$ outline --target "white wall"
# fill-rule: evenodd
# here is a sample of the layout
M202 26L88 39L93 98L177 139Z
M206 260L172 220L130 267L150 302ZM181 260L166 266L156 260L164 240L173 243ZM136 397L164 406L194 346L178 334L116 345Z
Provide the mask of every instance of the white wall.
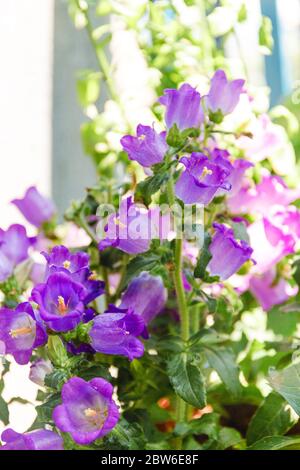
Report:
M0 179L0 228L14 222L24 222L23 218L9 201L21 195L29 185L36 184L43 193L50 194L51 172L51 109L53 25L54 0L0 0Z

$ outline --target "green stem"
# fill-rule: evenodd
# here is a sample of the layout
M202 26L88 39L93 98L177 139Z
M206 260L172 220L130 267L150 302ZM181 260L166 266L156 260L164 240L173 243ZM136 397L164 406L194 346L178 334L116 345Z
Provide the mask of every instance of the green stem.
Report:
M176 293L181 324L181 337L183 341L187 341L190 335L189 316L186 300L184 288L182 278L182 238L176 238L175 242L174 259L174 277L173 275L175 289ZM182 422L186 419L187 409L187 404L179 397L177 397L176 410L176 418L177 422ZM173 179L172 175L168 182L167 190L170 207L175 204L175 198L173 182ZM181 442L177 444L181 447Z
M75 221L79 226L83 228L95 244L98 245L99 241L97 239L96 235L92 229L90 227L86 221L83 215L80 215Z

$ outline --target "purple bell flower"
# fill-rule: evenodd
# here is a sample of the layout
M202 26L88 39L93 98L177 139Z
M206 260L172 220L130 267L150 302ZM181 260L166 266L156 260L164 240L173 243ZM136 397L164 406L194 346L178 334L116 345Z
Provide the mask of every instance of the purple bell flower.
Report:
M53 331L67 331L75 328L82 318L84 310L84 305L83 301L86 294L84 287L80 284L74 281L65 273L59 272L50 275L45 284L38 285L34 288L31 295L31 299L39 305L39 311L42 319Z
M144 347L142 342L137 337L145 332L145 323L141 315L136 314L129 310L124 309L120 309L110 304L108 311L103 314L97 316L93 322L93 325L89 332L92 346L96 351L106 354L119 355L127 356L129 360L143 356L144 351Z
M211 276L219 276L221 280L225 280L238 271L243 264L250 259L253 251L251 247L243 240L239 241L235 239L233 230L222 224L214 223L213 226L216 231L209 248L212 258L208 264L207 269Z
M193 152L189 158L183 157L180 161L185 167L185 169L180 176L175 186L175 192L177 197L187 204L197 203L208 204L216 194L219 189L223 189L228 191L231 189L231 185L228 180L230 173L230 162L226 166L223 158L219 156L214 159L210 159L204 154ZM220 157L223 160L220 162Z
M19 450L63 450L63 438L56 433L52 431L43 429L39 429L34 431L22 434L16 432L9 428L2 432L1 438L2 442L7 443L2 446L0 446L0 450L10 450L14 451Z
M0 308L0 340L5 343L5 354L12 354L17 363L23 365L29 362L33 349L45 344L47 340L47 335L43 327L36 319L30 303L26 302L18 305L15 310L4 308Z
M119 419L119 412L117 406L112 398L113 388L111 384L102 378L95 378L87 382L81 378L74 377L62 386L62 405L56 406L53 412L53 419L57 428L64 432L70 433L74 441L79 444L88 444L108 434L115 426Z
M55 214L56 210L54 204L50 199L46 198L39 193L35 186L31 186L33 187L28 188L23 199L15 199L11 201L20 211L29 223L39 228L43 225L42 224L50 220Z
M200 103L201 99L200 93L188 84L184 83L178 90L174 89L166 89L163 96L158 99L160 103L166 106L165 122L169 130L175 123L180 131L190 128L198 128L204 121L204 114Z
M146 272L142 272L139 276L132 280L128 286L122 297L120 308L130 309L134 311L134 313L141 315L146 325L148 324L161 312L165 305L167 297L165 288L162 280L160 276L153 276Z
M225 72L222 70L217 70L211 80L211 86L207 97L206 98L206 104L210 112L214 114L217 113L221 113L221 117L232 112L238 103L245 81L241 79L230 81L228 81Z
M11 226L5 231L0 228L0 282L8 278L13 272L15 266L28 258L28 250L35 240L27 237L25 228L21 225L16 224Z
M131 196L121 201L120 212L109 216L107 225L105 228L105 237L100 242L98 246L100 251L101 251L110 246L115 247L129 254L136 254L148 251L151 241L151 211L142 209L132 202Z
M51 363L48 359L46 360L42 358L39 358L31 364L30 368L29 379L33 382L37 384L37 385L44 386L44 381L45 377L53 371L53 368Z
M128 155L130 159L136 161L145 167L149 167L162 161L166 152L167 152L168 146L166 142L166 132L157 133L152 127L139 124L136 131L137 136L136 137L129 135L122 137L121 142L124 150Z

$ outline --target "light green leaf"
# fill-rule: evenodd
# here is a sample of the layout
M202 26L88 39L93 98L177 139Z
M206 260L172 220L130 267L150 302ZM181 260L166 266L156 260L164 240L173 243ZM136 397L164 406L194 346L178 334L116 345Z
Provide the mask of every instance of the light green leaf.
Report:
M269 378L269 382L273 389L277 391L292 407L300 417L300 363L298 363L281 370L277 371L271 371Z
M279 450L283 449L288 450L293 450L300 449L300 436L291 437L283 436L270 436L262 439L258 441L247 449L250 450Z
M279 435L284 435L298 420L298 416L281 396L275 392L271 392L266 398L257 410L250 422L247 433L247 444L250 445L266 436Z

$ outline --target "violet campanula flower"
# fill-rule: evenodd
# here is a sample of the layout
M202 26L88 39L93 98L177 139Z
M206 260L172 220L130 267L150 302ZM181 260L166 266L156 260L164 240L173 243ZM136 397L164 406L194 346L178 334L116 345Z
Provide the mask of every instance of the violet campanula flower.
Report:
M50 199L46 198L39 193L35 186L31 186L33 187L28 188L23 199L15 199L11 201L20 211L29 223L39 228L43 225L42 224L50 220L55 214L56 210L54 204Z
M208 94L206 98L206 104L211 114L212 120L216 120L216 122L220 122L224 116L232 112L238 103L245 81L241 79L234 80L229 82L223 70L217 70L211 80L211 86Z
M19 450L63 450L63 438L56 433L52 431L43 429L39 429L29 432L22 434L9 428L2 432L1 441L6 443L4 445L0 446L0 450L7 451L5 450L10 450L14 451Z
M61 245L61 246L54 246L49 254L44 252L42 253L47 261L47 278L51 273L58 272L63 272L70 275L72 280L82 285L86 289L86 294L83 300L83 304L87 304L104 293L104 282L97 279L95 273L91 272L89 268L89 256L86 252L79 251L72 253L66 247Z
M131 309L133 312L142 316L146 325L150 323L162 310L165 305L167 297L165 288L162 280L160 276L153 276L146 272L142 272L141 274L130 282L125 292L123 293L120 308Z
M23 365L29 362L33 349L34 349L46 343L47 336L43 327L36 319L30 303L26 302L18 305L15 310L4 308L0 308L0 340L5 343L5 354L12 354L17 363Z
M77 377L73 377L64 384L62 388L62 404L55 407L53 413L53 419L55 424L61 431L70 433L74 441L79 444L88 444L106 435L114 428L118 421L119 417L119 413L118 408L112 397L113 392L113 388L111 384L102 378L95 378L87 382L81 378Z
M219 276L221 280L227 279L241 268L240 267L247 261L250 260L253 250L245 241L241 240L239 241L235 239L233 230L230 228L222 224L214 223L215 233L210 244L209 248L212 258L208 264L207 269L211 276Z
M201 99L200 93L188 84L184 83L178 90L174 89L166 89L163 96L158 99L160 103L166 106L165 120L166 124L169 129L175 124L176 124L180 131L190 128L198 128L204 121L204 114L200 103Z
M45 377L53 371L53 368L51 362L47 359L39 358L32 363L30 367L29 379L33 382L37 384L37 385L44 386L44 381Z
M13 224L5 231L0 228L0 282L6 279L13 273L14 267L20 263L28 258L28 250L35 240L28 237L27 236L25 228L21 225L17 224Z
M297 294L298 290L298 286L291 286L287 280L283 278L276 279L276 270L273 266L273 268L261 275L256 275L251 277L249 283L249 289L265 311L270 310L273 306L281 304Z
M33 290L30 298L38 304L41 318L53 331L67 331L75 328L82 318L84 310L84 305L83 301L86 294L84 287L80 284L72 280L70 276L62 272L58 272L50 275L45 283L37 285Z
M185 167L175 186L175 192L177 197L187 204L197 203L208 204L216 194L219 189L223 189L228 191L231 189L231 185L228 180L230 173L230 169L225 167L224 162L221 163L213 159L209 159L206 155L193 152L189 158L183 157L180 161Z
M98 246L100 251L101 251L110 246L115 247L126 253L133 254L143 253L149 249L151 241L151 211L139 207L133 203L131 197L123 199L120 206L120 212L116 214L111 214L108 219L108 222L104 230L104 236Z
M252 268L251 272L262 274L268 271L284 257L295 252L296 244L300 236L300 211L293 207L289 207L282 210L256 221L248 227L247 231L250 239L250 243L253 249L253 256L257 264Z
M136 161L145 167L149 167L162 161L166 152L167 152L168 146L166 142L166 132L157 133L152 127L139 124L136 131L136 137L129 135L122 137L121 142L123 148L128 155L130 159Z
M105 354L122 355L127 357L132 360L143 355L144 351L144 347L142 342L137 337L145 332L145 323L141 315L139 315L130 310L117 308L110 304L108 311L98 316L94 319L92 327L89 332L92 347L97 351Z
M269 171L264 169L261 182L252 187L249 183L240 188L238 192L235 194L230 193L228 201L229 210L234 214L246 213L268 215L272 207L278 205L283 206L287 206L292 202L300 198L300 189L289 189L284 182L279 176L270 174Z

